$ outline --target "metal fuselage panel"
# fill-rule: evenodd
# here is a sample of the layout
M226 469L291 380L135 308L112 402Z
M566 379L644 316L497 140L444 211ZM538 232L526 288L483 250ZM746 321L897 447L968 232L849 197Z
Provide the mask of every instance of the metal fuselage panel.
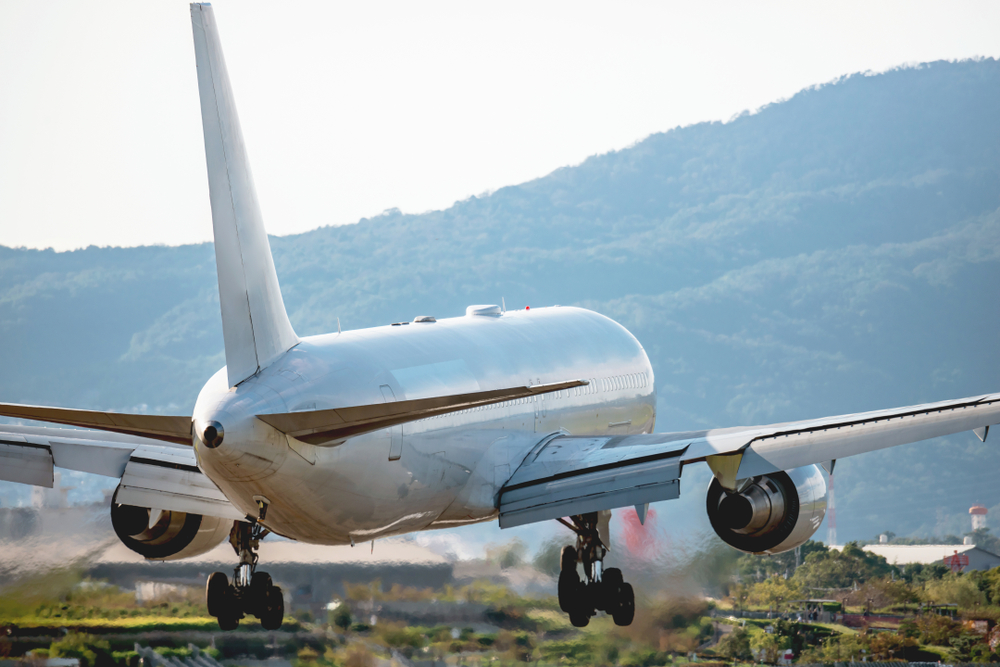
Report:
M256 517L255 498L265 498L269 507L264 525L278 533L307 543L338 544L496 518L496 493L534 446L550 433L588 434L651 433L656 413L652 369L641 345L624 327L597 313L578 308L554 307L375 328L306 338L263 371L230 389L223 368L203 387L194 411L195 424L218 420L225 428L224 444L213 450L194 440L200 467L241 511ZM587 386L417 421L351 438L334 446L314 446L292 439L254 417L258 414L315 410L572 380L589 380Z

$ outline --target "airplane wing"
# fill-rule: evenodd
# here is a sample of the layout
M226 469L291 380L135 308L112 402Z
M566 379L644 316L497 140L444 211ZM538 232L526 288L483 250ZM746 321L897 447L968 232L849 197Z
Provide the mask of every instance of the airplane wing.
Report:
M171 416L131 414L53 407L12 404L0 404L0 416L49 422L155 439L182 445L192 445L192 421L190 416Z
M1000 393L982 396L900 408L779 424L676 433L617 436L551 436L538 443L500 490L498 501L500 527L504 528L576 514L613 509L679 497L682 466L705 460L724 488L735 489L736 480L819 463L831 471L836 459L879 449L964 431L973 431L984 441L990 425L1000 424Z
M0 425L0 480L52 487L55 467L120 478L116 502L123 504L240 520L245 518L198 468L194 450L191 446L170 445L153 439L105 432L47 427Z

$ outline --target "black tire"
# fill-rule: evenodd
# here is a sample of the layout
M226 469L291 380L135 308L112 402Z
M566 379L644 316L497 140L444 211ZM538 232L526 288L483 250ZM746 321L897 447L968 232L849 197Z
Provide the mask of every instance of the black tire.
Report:
M585 627L589 624L590 618L589 614L582 610L574 610L569 613L569 618L572 625L579 628Z
M581 594L583 585L575 571L564 571L559 575L558 586L558 597L560 608L567 613L571 613L580 603Z
M621 589L624 583L621 571L617 568L609 568L603 571L600 593L599 607L609 614L613 614L618 607L621 595Z
M272 579L268 573L264 572L257 572L253 574L247 593L246 604L245 610L260 618L265 613L267 606L267 597L269 592L273 587Z
M226 613L228 602L227 598L229 593L229 582L227 576L221 572L214 572L209 577L206 583L206 602L209 615L217 618Z
M575 574L578 558L577 550L572 546L566 546L561 549L560 572L573 571Z
M223 616L217 618L220 629L224 631L228 631L235 630L239 624L239 619L234 616L223 615Z
M582 584L577 571L577 550L571 546L566 546L561 550L560 572L557 591L560 607L563 612L569 613L578 605Z
M635 608L634 592L632 586L627 583L623 583L619 590L619 595L617 607L612 614L613 619L616 625L621 626L627 626L631 624L634 618Z
M266 630L279 630L283 622L284 607L282 592L280 588L272 585L268 590L265 599L265 608L260 620L262 627Z

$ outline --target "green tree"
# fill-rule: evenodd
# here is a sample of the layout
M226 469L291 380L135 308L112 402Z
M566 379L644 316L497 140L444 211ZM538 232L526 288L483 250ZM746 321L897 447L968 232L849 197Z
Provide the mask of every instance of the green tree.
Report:
M80 662L80 667L112 667L113 660L110 654L110 646L108 640L102 640L88 634L71 632L61 639L51 644L49 651L50 658L77 658Z
M901 573L902 578L909 583L917 584L921 584L942 578L952 571L941 563L933 563L925 565L919 564L915 564L907 565Z
M800 585L792 579L788 579L778 576L773 576L763 581L753 585L749 592L749 601L754 604L772 607L777 607L792 600L800 599L802 595L802 590Z
M986 595L990 604L1000 604L1000 566L984 572L972 572L967 576L975 576L978 586Z
M335 609L331 610L329 621L334 626L341 628L345 633L351 625L353 620L350 608L346 601L342 601Z
M951 638L957 636L962 630L961 624L946 616L930 613L919 616L915 621L920 631L920 640L926 644L942 646L947 646Z
M763 662L771 664L775 664L780 656L785 647L783 640L774 634L765 633L761 633L753 636L750 641L751 647L758 652L759 659Z
M863 550L854 542L850 542L840 550L817 551L810 554L802 565L796 572L794 578L796 582L808 589L850 588L856 583L861 584L870 579L889 575L894 570L883 557Z
M800 662L807 663L821 663L854 662L860 660L869 648L861 635L853 634L851 635L841 635L828 638L821 646L804 652L800 657Z
M749 582L758 582L775 575L785 575L792 576L796 570L796 556L795 549L778 554L761 556L753 554L744 554L737 560L737 572L742 581ZM799 557L802 563L811 553L825 552L829 549L822 543L808 539L799 549Z
M906 649L917 644L913 639L901 634L889 632L879 632L872 635L868 642L868 651L872 660L879 660L902 659L906 658Z
M738 627L733 630L721 638L716 649L719 654L731 660L740 660L745 661L752 660L753 656L751 651L750 634L745 628Z
M986 603L987 599L985 593L979 589L975 580L971 577L954 573L950 573L939 580L928 582L924 587L923 596L925 601L945 604L954 603L963 608L969 608Z
M989 662L988 658L990 654L989 646L985 642L982 636L966 631L964 631L948 639L949 643L957 655L958 659L963 662Z

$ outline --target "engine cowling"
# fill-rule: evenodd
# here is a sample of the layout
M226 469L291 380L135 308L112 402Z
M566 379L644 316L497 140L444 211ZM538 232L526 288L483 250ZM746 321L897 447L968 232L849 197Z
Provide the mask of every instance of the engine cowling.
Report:
M116 534L126 547L150 560L175 560L199 555L208 552L229 536L234 520L173 511L157 510L129 505L118 504L114 498L111 505L111 521Z
M737 492L727 492L714 477L708 489L707 508L710 522L721 539L731 546L743 552L776 554L795 548L809 539L818 529L825 515L827 503L827 487L824 472L817 466L813 465L784 472L771 473L745 480Z

